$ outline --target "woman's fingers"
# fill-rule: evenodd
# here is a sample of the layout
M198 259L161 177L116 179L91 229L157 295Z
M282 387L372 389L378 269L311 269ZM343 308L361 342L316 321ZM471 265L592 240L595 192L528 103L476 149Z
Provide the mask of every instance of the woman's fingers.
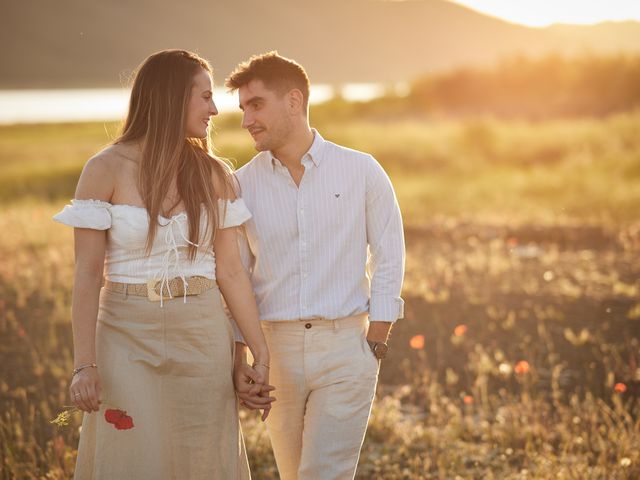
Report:
M238 394L239 400L243 401L249 405L255 405L259 408L264 408L269 405L273 401L271 397L267 397L256 395Z
M75 396L77 402L77 406L82 410L86 412L90 412L91 408L88 402L88 393L86 388L82 387L78 389L78 390Z
M99 396L101 391L99 380L96 378L80 378L75 380L69 390L72 402L75 406L88 413L99 410L100 404Z
M97 411L99 410L99 406L97 390L97 385L93 384L88 387L87 392L88 390L88 403L90 406L92 411Z

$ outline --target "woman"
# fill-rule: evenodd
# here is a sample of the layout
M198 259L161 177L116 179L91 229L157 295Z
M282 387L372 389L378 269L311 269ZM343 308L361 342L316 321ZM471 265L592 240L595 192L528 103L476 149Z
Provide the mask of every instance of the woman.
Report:
M234 333L221 304L222 294L255 359L258 382L268 384L269 353L259 325L258 313L248 277L241 264L234 230L251 216L241 199L236 199L230 169L211 154L208 136L210 116L216 115L210 64L193 53L171 49L151 55L138 69L133 85L128 114L120 138L88 161L80 177L74 200L53 219L74 227L76 264L72 308L75 365L70 390L73 403L86 412L80 436L76 479L249 479L248 465L240 430L232 378Z

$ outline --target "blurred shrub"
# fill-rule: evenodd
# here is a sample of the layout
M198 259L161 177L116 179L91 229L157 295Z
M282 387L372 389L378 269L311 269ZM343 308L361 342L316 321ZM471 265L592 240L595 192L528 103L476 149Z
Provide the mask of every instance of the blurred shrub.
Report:
M436 112L457 115L492 115L509 118L547 119L557 117L598 116L628 110L640 106L640 56L619 55L605 56L588 55L576 58L569 58L553 55L536 59L519 56L507 59L492 68L463 68L444 74L427 76L414 82L406 102L406 111Z

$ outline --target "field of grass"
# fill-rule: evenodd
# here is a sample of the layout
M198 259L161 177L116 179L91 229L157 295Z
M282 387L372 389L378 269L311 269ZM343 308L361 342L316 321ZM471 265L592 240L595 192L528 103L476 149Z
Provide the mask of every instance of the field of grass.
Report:
M326 138L376 155L394 181L405 219L408 256L405 286L406 316L393 330L390 355L382 366L377 396L358 471L358 479L547 479L631 479L640 477L640 166L640 113L628 114L601 119L530 123L492 121L442 122L419 120L385 123L362 120L335 124L319 111L317 127ZM115 136L117 124L0 127L0 317L0 479L63 479L72 476L80 417L73 417L69 427L59 428L48 422L67 403L68 374L72 367L69 309L73 267L71 230L51 222L51 217L71 196L84 160ZM254 414L243 412L243 428L255 479L278 478L265 429ZM230 116L219 121L216 147L221 155L245 162L253 155L248 135L235 127L239 119Z

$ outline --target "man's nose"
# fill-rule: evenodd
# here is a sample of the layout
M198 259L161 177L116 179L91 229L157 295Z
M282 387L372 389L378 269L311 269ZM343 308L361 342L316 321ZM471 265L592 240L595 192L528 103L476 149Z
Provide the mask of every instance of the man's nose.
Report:
M244 112L242 118L241 127L246 129L246 128L250 127L253 123L253 119L251 115L246 112Z

